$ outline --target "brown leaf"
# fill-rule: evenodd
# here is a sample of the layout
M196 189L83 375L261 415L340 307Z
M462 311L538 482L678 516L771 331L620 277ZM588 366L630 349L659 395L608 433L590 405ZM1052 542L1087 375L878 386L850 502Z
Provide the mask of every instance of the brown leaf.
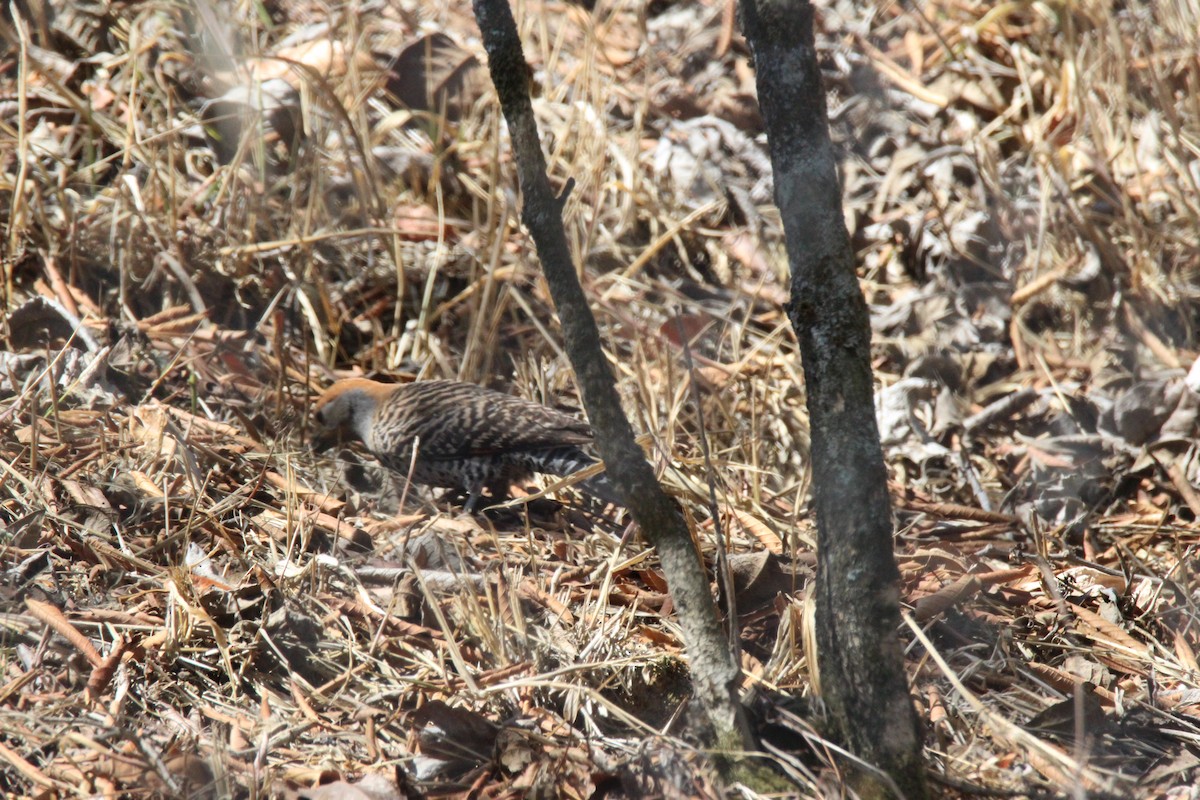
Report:
M781 565L781 557L767 551L758 551L753 553L734 553L727 558L733 579L739 613L749 611L773 600L778 594L792 594L797 588L797 576L784 570Z
M391 779L382 774L373 773L364 776L356 782L339 779L306 789L290 788L282 794L288 800L404 800L409 796Z
M1097 736L1108 728L1108 720L1100 700L1094 692L1094 684L1084 683L1076 686L1072 696L1043 710L1028 722L1024 727L1029 730L1053 738L1072 740L1078 735Z
M431 701L410 714L410 721L417 729L420 752L428 758L441 763L436 767L436 771L458 772L489 762L494 751L499 727L481 715L469 710L450 706L442 701Z
M916 603L914 609L914 618L919 622L924 622L937 616L954 606L966 602L981 590L981 585L978 579L973 575L966 575L933 594L920 598Z
M424 111L439 115L444 114L449 121L455 121L472 105L481 92L480 64L473 54L461 47L449 36L441 32L435 32L421 37L404 47L394 59L388 58L390 65L385 89L402 106L415 111Z
M393 227L399 237L411 241L435 241L449 237L451 229L445 224L445 219L439 219L437 212L423 204L398 204L393 211Z
M107 688L113 677L125 651L127 643L124 637L118 637L114 643L109 655L103 658L102 662L94 667L87 682L86 688L87 696L93 701L99 698Z

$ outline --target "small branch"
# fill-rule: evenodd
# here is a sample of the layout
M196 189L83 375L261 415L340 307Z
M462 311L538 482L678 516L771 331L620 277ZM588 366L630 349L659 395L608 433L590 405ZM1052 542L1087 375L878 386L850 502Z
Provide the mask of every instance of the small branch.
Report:
M717 498L714 471L707 436L702 400L696 378L690 343L681 314L676 313L675 320L688 374L689 386L696 409L699 439L709 493L709 503L717 549L717 567L726 601L727 617L727 633L731 652L740 653L740 630L738 622L737 607L733 577L729 567L727 548L720 518L720 510Z
M1002 398L990 404L980 411L964 420L962 425L965 432L971 433L997 422L1010 418L1037 400L1038 396L1037 391L1031 388L1025 388Z
M96 649L90 640L75 628L57 607L49 603L33 599L26 598L26 607L33 616L46 624L53 630L68 640L88 661L93 668L101 668L104 664L104 659Z

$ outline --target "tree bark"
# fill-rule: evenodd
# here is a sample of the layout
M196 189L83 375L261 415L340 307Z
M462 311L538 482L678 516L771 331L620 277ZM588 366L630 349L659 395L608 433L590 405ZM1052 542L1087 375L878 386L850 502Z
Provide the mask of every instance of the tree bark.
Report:
M863 797L888 797L897 789L907 798L927 797L918 719L908 691L899 634L899 575L892 550L893 528L885 468L874 409L869 321L843 216L841 194L813 37L813 6L803 0L741 0L742 24L754 56L759 101L766 125L773 168L775 198L783 220L792 279L788 314L800 342L811 424L814 507L818 531L816 618L820 681L826 706L852 751L891 778L866 770L855 771L856 788Z
M659 555L685 636L696 700L708 730L704 738L719 750L740 751L754 746L737 693L739 670L726 643L703 566L679 508L662 491L622 409L588 302L578 281L562 222L561 203L553 194L547 175L529 92L529 72L508 0L474 0L474 10L488 57L488 65L508 126L517 162L523 199L522 220L533 238L561 324L565 344L609 479L624 500L627 508Z

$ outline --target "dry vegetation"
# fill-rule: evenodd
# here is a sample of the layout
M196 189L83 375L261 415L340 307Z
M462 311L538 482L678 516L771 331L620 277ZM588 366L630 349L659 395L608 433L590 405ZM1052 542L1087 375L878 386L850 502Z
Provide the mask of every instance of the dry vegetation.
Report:
M15 20L6 5L0 59L0 191L5 305L0 363L0 783L7 796L256 796L323 781L340 796L719 796L689 740L681 643L655 557L614 511L590 509L569 493L467 519L452 500L411 491L403 508L390 482L355 452L311 453L305 415L314 394L340 374L462 378L571 407L575 392L530 242L522 231L509 152L467 5L401 1L325 7L300 0L213 5L95 0L33 4ZM821 3L818 33L853 234L875 325L881 420L896 500L911 676L942 795L1193 797L1200 770L1197 558L1200 474L1196 327L1200 320L1200 11L1195 3L922 3ZM772 756L802 796L838 796L838 772L819 730L805 596L813 562L806 514L806 418L795 344L784 313L786 270L748 62L727 3L600 2L592 12L559 2L517 4L553 181L577 180L565 218L625 401L667 486L685 502L710 562L722 530L735 567L746 690ZM703 434L715 455L711 475L699 454ZM710 479L720 498L716 521L706 503Z

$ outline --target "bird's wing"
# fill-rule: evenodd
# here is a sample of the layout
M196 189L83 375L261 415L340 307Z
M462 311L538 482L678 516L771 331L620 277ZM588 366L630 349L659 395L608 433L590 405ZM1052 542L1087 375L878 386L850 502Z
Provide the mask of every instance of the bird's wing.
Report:
M572 416L532 401L465 383L442 381L425 381L407 386L413 413L410 431L420 440L420 452L427 459L449 459L545 449L565 445L587 444L593 440L591 428L584 422Z

